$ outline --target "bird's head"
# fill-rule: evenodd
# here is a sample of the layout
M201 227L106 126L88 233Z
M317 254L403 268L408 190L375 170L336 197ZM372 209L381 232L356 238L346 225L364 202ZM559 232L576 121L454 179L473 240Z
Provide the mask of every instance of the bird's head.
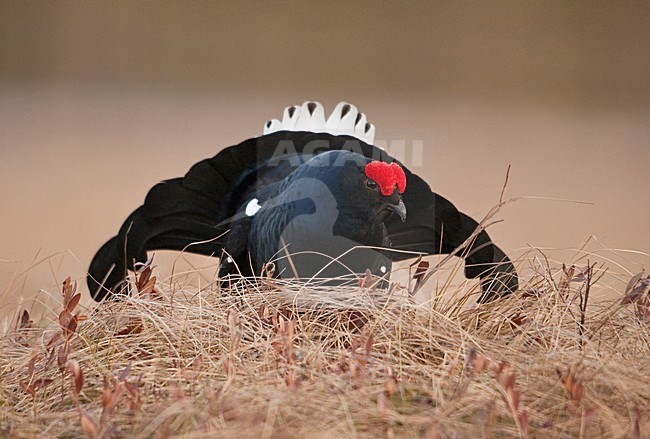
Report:
M390 215L397 214L403 222L407 214L402 195L406 188L406 176L403 168L396 163L388 163L372 160L352 151L336 150L316 155L301 166L291 176L287 182L292 188L290 196L287 192L284 197L294 199L310 197L316 205L316 209L326 213L333 209L338 211L338 225L343 228L349 227L354 230L359 229L366 229L365 225L384 223Z
M404 170L396 163L388 163L377 161L372 161L364 166L365 183L365 188L371 192L370 197L375 199L378 206L380 206L380 212L384 212L386 218L392 212L397 214L403 222L406 218L406 209L401 194L406 190L406 176Z
M375 160L371 160L358 154L344 151L331 152L337 156L335 163L343 163L336 171L337 177L334 191L338 192L335 196L338 201L338 209L345 217L372 223L382 223L392 214L398 215L403 222L406 218L406 208L401 196L406 188L406 176L404 170L396 163L387 163Z

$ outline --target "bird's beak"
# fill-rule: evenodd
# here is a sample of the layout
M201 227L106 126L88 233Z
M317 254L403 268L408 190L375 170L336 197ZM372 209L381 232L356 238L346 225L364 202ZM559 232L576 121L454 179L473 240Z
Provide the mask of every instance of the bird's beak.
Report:
M406 219L407 213L406 208L404 203L401 199L398 204L392 204L388 205L389 208L399 215L400 218L403 223Z

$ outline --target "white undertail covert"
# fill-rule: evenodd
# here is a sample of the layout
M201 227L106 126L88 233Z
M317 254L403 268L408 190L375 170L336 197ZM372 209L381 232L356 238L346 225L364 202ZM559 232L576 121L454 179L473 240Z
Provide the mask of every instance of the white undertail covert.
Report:
M297 131L322 132L334 135L347 135L355 137L369 144L373 144L375 135L375 126L367 121L365 114L361 113L354 105L340 101L326 121L324 108L319 102L308 101L300 105L287 107L284 111L282 120L273 119L265 123L263 133L264 135L280 131Z

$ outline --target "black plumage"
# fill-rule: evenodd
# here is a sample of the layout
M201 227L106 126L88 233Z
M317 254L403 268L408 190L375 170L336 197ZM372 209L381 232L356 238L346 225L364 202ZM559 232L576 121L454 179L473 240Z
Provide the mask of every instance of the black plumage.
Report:
M427 183L400 164L406 176L406 189L401 195L397 189L387 196L382 194L364 174L364 168L370 161L397 162L384 151L352 136L302 131L277 131L225 149L212 158L199 162L184 176L159 183L150 190L143 204L128 217L118 234L101 247L91 263L87 280L92 297L99 301L118 290L134 261L145 262L148 251L159 249L177 250L221 257L220 276L238 272L244 275L259 275L265 263L273 259L277 277L329 278L363 272L367 269L379 276L388 275L392 262L416 257L416 253L435 254L452 252L468 238L477 227L476 221L461 213L446 199L431 191ZM481 277L483 292L479 300L484 301L515 290L517 285L516 271L508 258L492 241L483 230L469 247L461 250L466 262L465 274L470 278ZM394 252L365 246L388 248L412 253Z

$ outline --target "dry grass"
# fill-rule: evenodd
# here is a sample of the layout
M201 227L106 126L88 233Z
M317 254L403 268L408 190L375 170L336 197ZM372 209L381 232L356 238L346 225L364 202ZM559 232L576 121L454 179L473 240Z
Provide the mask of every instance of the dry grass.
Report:
M307 438L446 437L648 437L650 433L650 332L647 320L640 318L646 308L637 298L647 293L641 277L629 288L634 307L617 300L588 299L588 290L598 287L604 268L592 265L593 270L539 268L532 257L525 262L537 272L519 295L479 307L453 305L474 300L465 289L444 292L446 299L417 304L401 286L383 292L366 286L339 288L300 285L267 279L243 279L199 289L158 283L145 266L134 283L139 292L118 302L105 303L81 317L73 284L66 283L60 310L47 322L30 323L28 314L22 314L16 328L1 339L0 427L6 437L303 437Z

